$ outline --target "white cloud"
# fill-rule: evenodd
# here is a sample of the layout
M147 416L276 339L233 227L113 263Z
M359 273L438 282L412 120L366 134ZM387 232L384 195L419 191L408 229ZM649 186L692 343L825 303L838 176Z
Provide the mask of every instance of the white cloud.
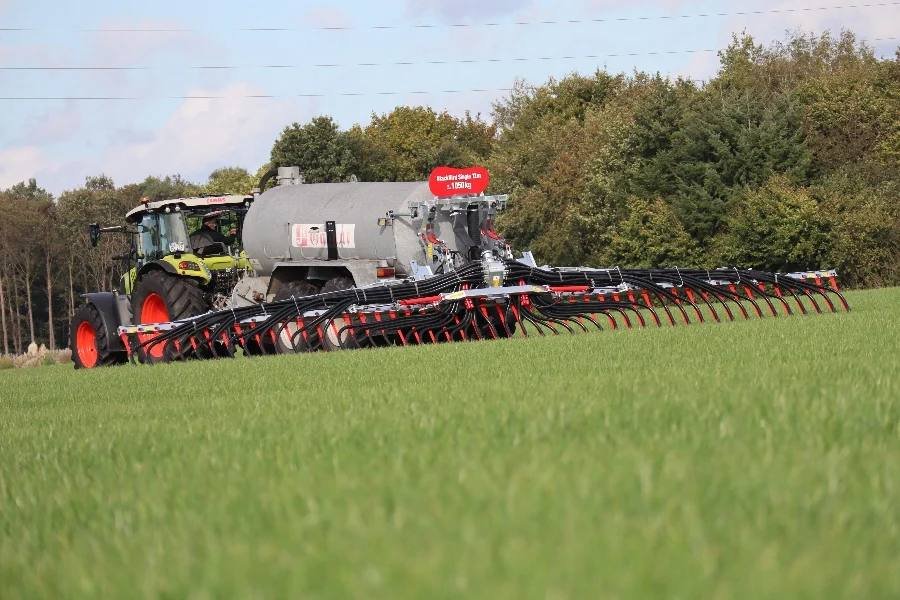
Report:
M296 103L274 99L241 98L245 96L263 93L247 83L236 83L220 89L192 90L186 95L197 96L225 96L227 99L200 99L184 100L161 127L151 134L135 132L121 138L106 148L104 159L98 162L118 184L141 180L149 174L160 174L180 173L194 179L201 179L215 168L225 165L242 165L251 170L266 162L271 145L282 128L291 121L307 119L312 114L298 114Z
M0 189L4 189L31 178L36 178L43 165L43 158L41 150L35 146L20 146L0 150Z

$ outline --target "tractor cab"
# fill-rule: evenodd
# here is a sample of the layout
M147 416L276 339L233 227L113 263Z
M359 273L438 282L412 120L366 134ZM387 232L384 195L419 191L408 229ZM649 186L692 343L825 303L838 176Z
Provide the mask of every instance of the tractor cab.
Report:
M125 220L138 226L144 254L160 257L175 251L168 245L185 246L177 251L195 253L203 256L226 255L236 256L241 252L240 235L245 214L253 200L252 196L233 195L229 196L183 198L143 203L127 213Z
M143 203L127 213L126 220L133 226L134 240L132 253L134 262L123 278L124 291L130 294L139 279L149 270L160 269L171 275L193 279L207 294L212 308L224 304L238 278L251 268L241 244L241 235L244 217L253 200L252 196L228 195L221 196L170 199Z

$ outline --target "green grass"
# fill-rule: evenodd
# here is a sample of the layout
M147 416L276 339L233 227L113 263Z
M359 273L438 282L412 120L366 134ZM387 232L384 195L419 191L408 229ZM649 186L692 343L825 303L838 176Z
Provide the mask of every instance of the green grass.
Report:
M57 369L3 371L0 384L0 598L145 596L406 597L838 597L871 598L900 596L900 289L850 293L852 313L581 335L79 372Z

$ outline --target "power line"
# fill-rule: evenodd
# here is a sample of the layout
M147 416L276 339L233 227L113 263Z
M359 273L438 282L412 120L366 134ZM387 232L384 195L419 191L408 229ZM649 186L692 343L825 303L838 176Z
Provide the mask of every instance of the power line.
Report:
M36 96L30 97L23 96L21 97L0 97L0 101L95 101L136 100L141 100L141 97L111 96L60 96L52 97L48 96L40 97ZM148 96L146 99L150 99Z
M695 13L674 15L653 15L574 19L523 20L503 22L465 23L428 23L405 25L382 24L358 27L352 26L289 27L278 26L241 27L230 31L265 32L290 32L316 30L321 31L347 31L370 30L378 31L408 29L465 28L515 26L568 25L663 20L673 20L720 17L773 15L837 10L866 9L900 6L900 1L888 2L866 3L806 7ZM195 28L131 27L106 27L102 28L74 28L66 30L86 33L193 33L203 31ZM54 28L23 27L0 27L0 32L56 31Z
M0 66L0 71L124 71L151 70L153 67L135 66Z
M334 68L414 66L427 66L458 64L477 64L539 62L598 59L622 57L670 55L718 52L718 49L685 49L681 50L652 50L637 52L614 52L597 54L527 57L497 58L447 59L437 60L405 60L378 62L340 63L312 63L304 65L292 64L228 65L199 65L184 67L118 66L15 66L1 65L0 71L140 71L157 70L170 72L177 69L200 70L254 70L277 69ZM861 42L877 42L897 40L899 36L860 39Z
M375 91L371 92L355 91L347 91L324 93L302 93L282 95L265 94L215 95L113 96L109 95L97 96L6 96L0 97L0 101L14 102L19 101L132 101L151 100L231 100L254 99L281 99L304 98L384 96L411 95L424 95L511 92L516 88L496 88L445 89L439 90ZM673 78L702 84L705 80L679 76ZM697 50L692 52L712 52L716 50ZM667 74L666 79L673 79L672 74ZM648 54L658 54L666 52L652 52ZM898 39L896 38L874 38L879 39ZM636 53L627 53L621 55L632 55Z
M413 66L431 65L532 62L543 61L590 59L627 56L704 53L716 52L716 49L687 49L683 50L627 52L601 54L503 58L424 60L419 61L407 60L379 62L345 63L322 63L302 65L292 64L246 65L204 65L185 67L194 70L276 69L329 68L358 67ZM158 70L172 71L171 67L126 66L0 66L0 71L109 71Z
M494 27L505 26L554 25L605 23L636 21L688 19L697 18L762 15L862 8L873 8L899 6L900 2L884 2L880 3L869 3L812 7L742 11L698 13L674 15L652 15L628 17L597 18L587 19L570 19L519 21L509 22L421 24L405 26L383 25L375 25L361 28L346 26L319 27L315 29L330 31L351 31L357 29L389 30L407 28L416 29L447 28ZM298 28L242 28L246 31L296 31Z
M288 95L267 95L263 94L245 95L187 95L165 96L34 96L0 97L0 101L126 101L149 100L228 100L251 99L273 99L343 97L375 96L414 95L427 95L473 93L485 93L508 92L514 88L474 88L467 89L423 90L401 91L359 92L352 91L328 93L303 93Z

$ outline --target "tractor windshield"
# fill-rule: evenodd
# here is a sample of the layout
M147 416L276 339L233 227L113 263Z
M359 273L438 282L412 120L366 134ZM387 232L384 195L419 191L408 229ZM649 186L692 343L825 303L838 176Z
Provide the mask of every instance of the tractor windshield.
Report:
M180 212L148 214L143 217L139 229L142 254L149 258L158 258L171 253L190 251L190 244L184 221Z

